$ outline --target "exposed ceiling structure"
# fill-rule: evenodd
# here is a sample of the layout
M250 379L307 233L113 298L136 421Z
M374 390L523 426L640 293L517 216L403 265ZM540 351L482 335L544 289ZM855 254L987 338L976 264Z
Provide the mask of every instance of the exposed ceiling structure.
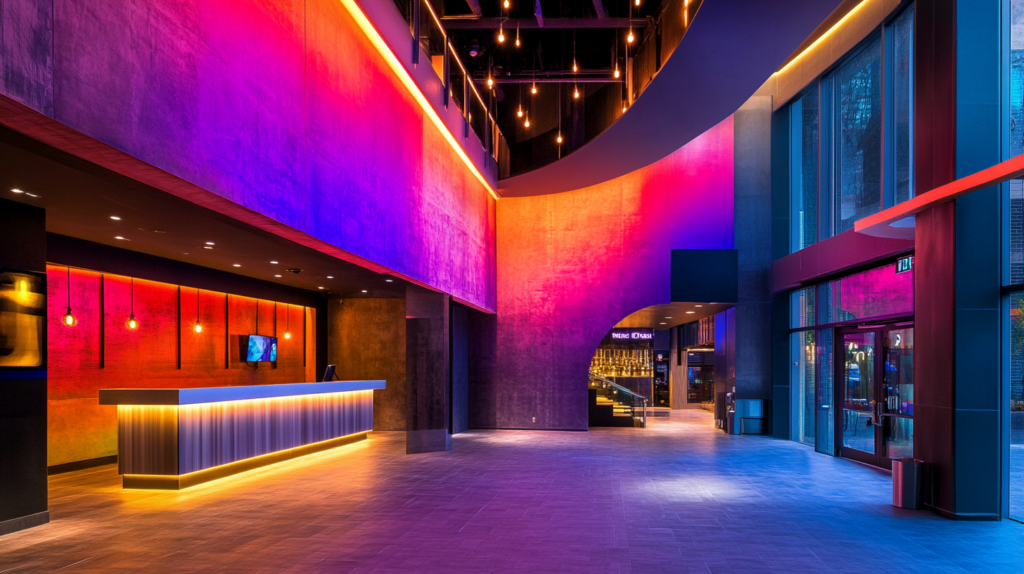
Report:
M841 0L714 0L702 4L690 27L674 52L636 101L607 129L570 154L557 161L518 175L499 181L499 194L508 197L540 195L580 189L619 177L651 164L669 155L737 110L841 4ZM600 53L600 43L608 44L605 40L588 47L595 55ZM604 2L612 17L610 2ZM513 163L517 150L512 146Z
M398 278L380 274L291 242L53 149L8 130L0 129L0 197L46 208L47 232L59 234L329 295L348 297L404 297L406 282Z

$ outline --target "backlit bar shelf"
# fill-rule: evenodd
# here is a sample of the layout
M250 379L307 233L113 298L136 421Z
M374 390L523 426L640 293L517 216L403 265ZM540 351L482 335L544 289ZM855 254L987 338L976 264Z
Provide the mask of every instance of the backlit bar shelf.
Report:
M363 440L373 426L373 389L385 389L385 380L186 389L105 389L100 391L100 404L118 406L118 464L124 488L178 490L248 470Z

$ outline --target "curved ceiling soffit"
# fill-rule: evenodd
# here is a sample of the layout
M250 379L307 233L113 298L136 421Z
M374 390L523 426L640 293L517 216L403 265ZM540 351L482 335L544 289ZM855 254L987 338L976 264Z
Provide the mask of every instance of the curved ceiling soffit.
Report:
M504 197L519 197L550 194L581 189L620 177L659 161L720 122L738 109L787 59L830 13L841 4L839 0L706 0L695 17L693 24L663 68L625 115L592 141L563 159L531 172L499 181L499 194Z

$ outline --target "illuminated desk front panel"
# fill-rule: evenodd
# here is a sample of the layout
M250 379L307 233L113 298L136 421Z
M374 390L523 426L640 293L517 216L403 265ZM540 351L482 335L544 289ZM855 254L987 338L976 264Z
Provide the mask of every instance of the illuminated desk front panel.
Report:
M385 381L351 381L341 382L188 389L105 389L100 391L100 404L118 405L119 474L124 475L124 488L180 489L251 469L364 439L373 426L373 389L385 389Z

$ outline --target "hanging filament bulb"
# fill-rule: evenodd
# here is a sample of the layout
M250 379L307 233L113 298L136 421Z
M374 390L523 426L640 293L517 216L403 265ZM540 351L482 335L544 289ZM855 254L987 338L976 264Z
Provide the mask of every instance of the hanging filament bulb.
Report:
M530 123L528 115L526 116L524 127L528 128L530 127Z
M68 327L74 326L77 322L77 320L72 313L70 306L69 306L66 313L62 319L62 324Z
M531 90L531 93L535 95L537 92L536 84L534 83Z
M286 332L284 335L285 340L286 339L290 339L291 338L291 334L290 332Z
M515 42L515 46L518 48L521 44L520 41L519 32L519 28L517 24L517 33Z
M578 99L580 95L577 87L574 84L574 99Z
M503 33L503 28L499 28L499 32L498 39L499 43L503 43L505 41L505 37Z
M618 79L620 76L620 72L616 63L616 66L613 74L614 78Z
M509 0L504 0L503 6L507 9L510 7L510 3ZM637 0L637 5L639 5L639 0Z
M520 119L521 118L525 115L524 114L520 104L520 107L518 108L517 115Z
M129 319L126 324L128 329L132 330L136 330L138 328L139 324L132 312Z
M561 144L563 141L562 135L559 132L556 140L558 144Z
M197 320L195 323L194 328L195 333L201 333L203 329L200 321Z
M635 0L635 6L639 7L641 2L641 0Z
M633 28L630 28L629 33L627 37L627 42L629 43L633 43L634 41L634 35L632 29Z
M577 63L574 59L573 66L573 71L574 73L578 72L578 68Z
M492 78L490 77L489 76L487 82L488 88L492 88L494 83Z
M624 114L627 110L627 106L625 104L622 109L622 111Z

